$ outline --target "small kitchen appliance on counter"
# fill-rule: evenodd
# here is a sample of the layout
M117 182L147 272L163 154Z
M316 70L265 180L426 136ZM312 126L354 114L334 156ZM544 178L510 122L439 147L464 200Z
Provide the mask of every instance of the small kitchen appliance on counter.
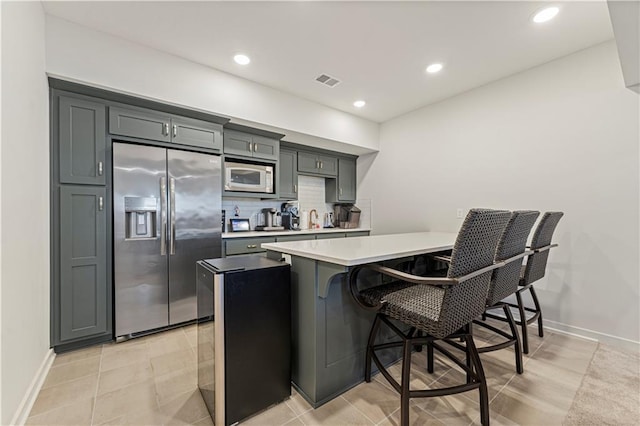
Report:
M276 216L277 210L274 208L263 208L260 214L263 218L262 222L265 225L256 226L255 231L274 231L282 230L286 229L282 226L277 225L276 220Z
M289 397L291 393L291 302L290 265L259 256L234 256L226 258L197 261L198 350L198 386L215 426L226 426L234 424L256 413Z
M348 229L358 228L359 226L361 210L353 204L334 204L334 226L341 228Z
M281 212L282 226L287 230L300 230L300 219L298 213L298 209L297 205L290 203L283 203L281 207Z

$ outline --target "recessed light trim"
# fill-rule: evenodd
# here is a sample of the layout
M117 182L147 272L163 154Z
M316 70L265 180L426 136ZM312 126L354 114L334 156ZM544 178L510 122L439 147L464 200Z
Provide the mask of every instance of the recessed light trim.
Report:
M367 103L363 100L358 100L353 103L353 105L357 108L361 108L365 106L366 104Z
M440 72L443 68L443 65L440 63L434 63L426 67L426 72L432 74Z
M544 23L549 21L556 17L559 12L559 7L551 6L552 7L547 7L535 13L532 19L533 23Z
M243 54L236 54L234 57L234 61L239 64L242 65L246 65L250 63L251 61L249 57Z

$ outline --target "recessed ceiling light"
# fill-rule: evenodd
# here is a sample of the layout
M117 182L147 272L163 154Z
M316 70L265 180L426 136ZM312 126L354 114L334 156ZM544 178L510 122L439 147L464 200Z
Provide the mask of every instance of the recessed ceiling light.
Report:
M435 63L430 65L426 68L426 72L431 73L436 73L442 70L443 66L443 65L439 63Z
M355 107L360 108L364 107L366 104L367 103L363 100L358 100L353 103L353 104Z
M532 20L536 23L543 23L551 20L557 15L559 11L558 7L552 6L554 7L548 7L543 9L539 11L533 16Z
M234 57L234 61L239 64L242 65L246 65L250 63L250 58L247 56L243 54L236 54Z

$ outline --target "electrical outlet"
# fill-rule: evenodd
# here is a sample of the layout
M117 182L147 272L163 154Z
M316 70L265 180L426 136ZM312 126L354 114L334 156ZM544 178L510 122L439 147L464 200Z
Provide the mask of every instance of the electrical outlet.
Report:
M456 211L456 217L459 218L463 218L463 210L462 208L458 208Z

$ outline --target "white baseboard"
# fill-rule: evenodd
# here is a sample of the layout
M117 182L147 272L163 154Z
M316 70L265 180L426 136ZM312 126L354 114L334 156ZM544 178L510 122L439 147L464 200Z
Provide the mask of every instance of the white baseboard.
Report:
M592 340L633 351L640 352L640 342L591 330L562 323L546 319L543 319L544 327L552 331ZM529 325L534 326L535 324Z
M53 349L49 349L46 354L39 368L21 402L10 424L20 426L24 425L32 408L54 360L55 356Z

